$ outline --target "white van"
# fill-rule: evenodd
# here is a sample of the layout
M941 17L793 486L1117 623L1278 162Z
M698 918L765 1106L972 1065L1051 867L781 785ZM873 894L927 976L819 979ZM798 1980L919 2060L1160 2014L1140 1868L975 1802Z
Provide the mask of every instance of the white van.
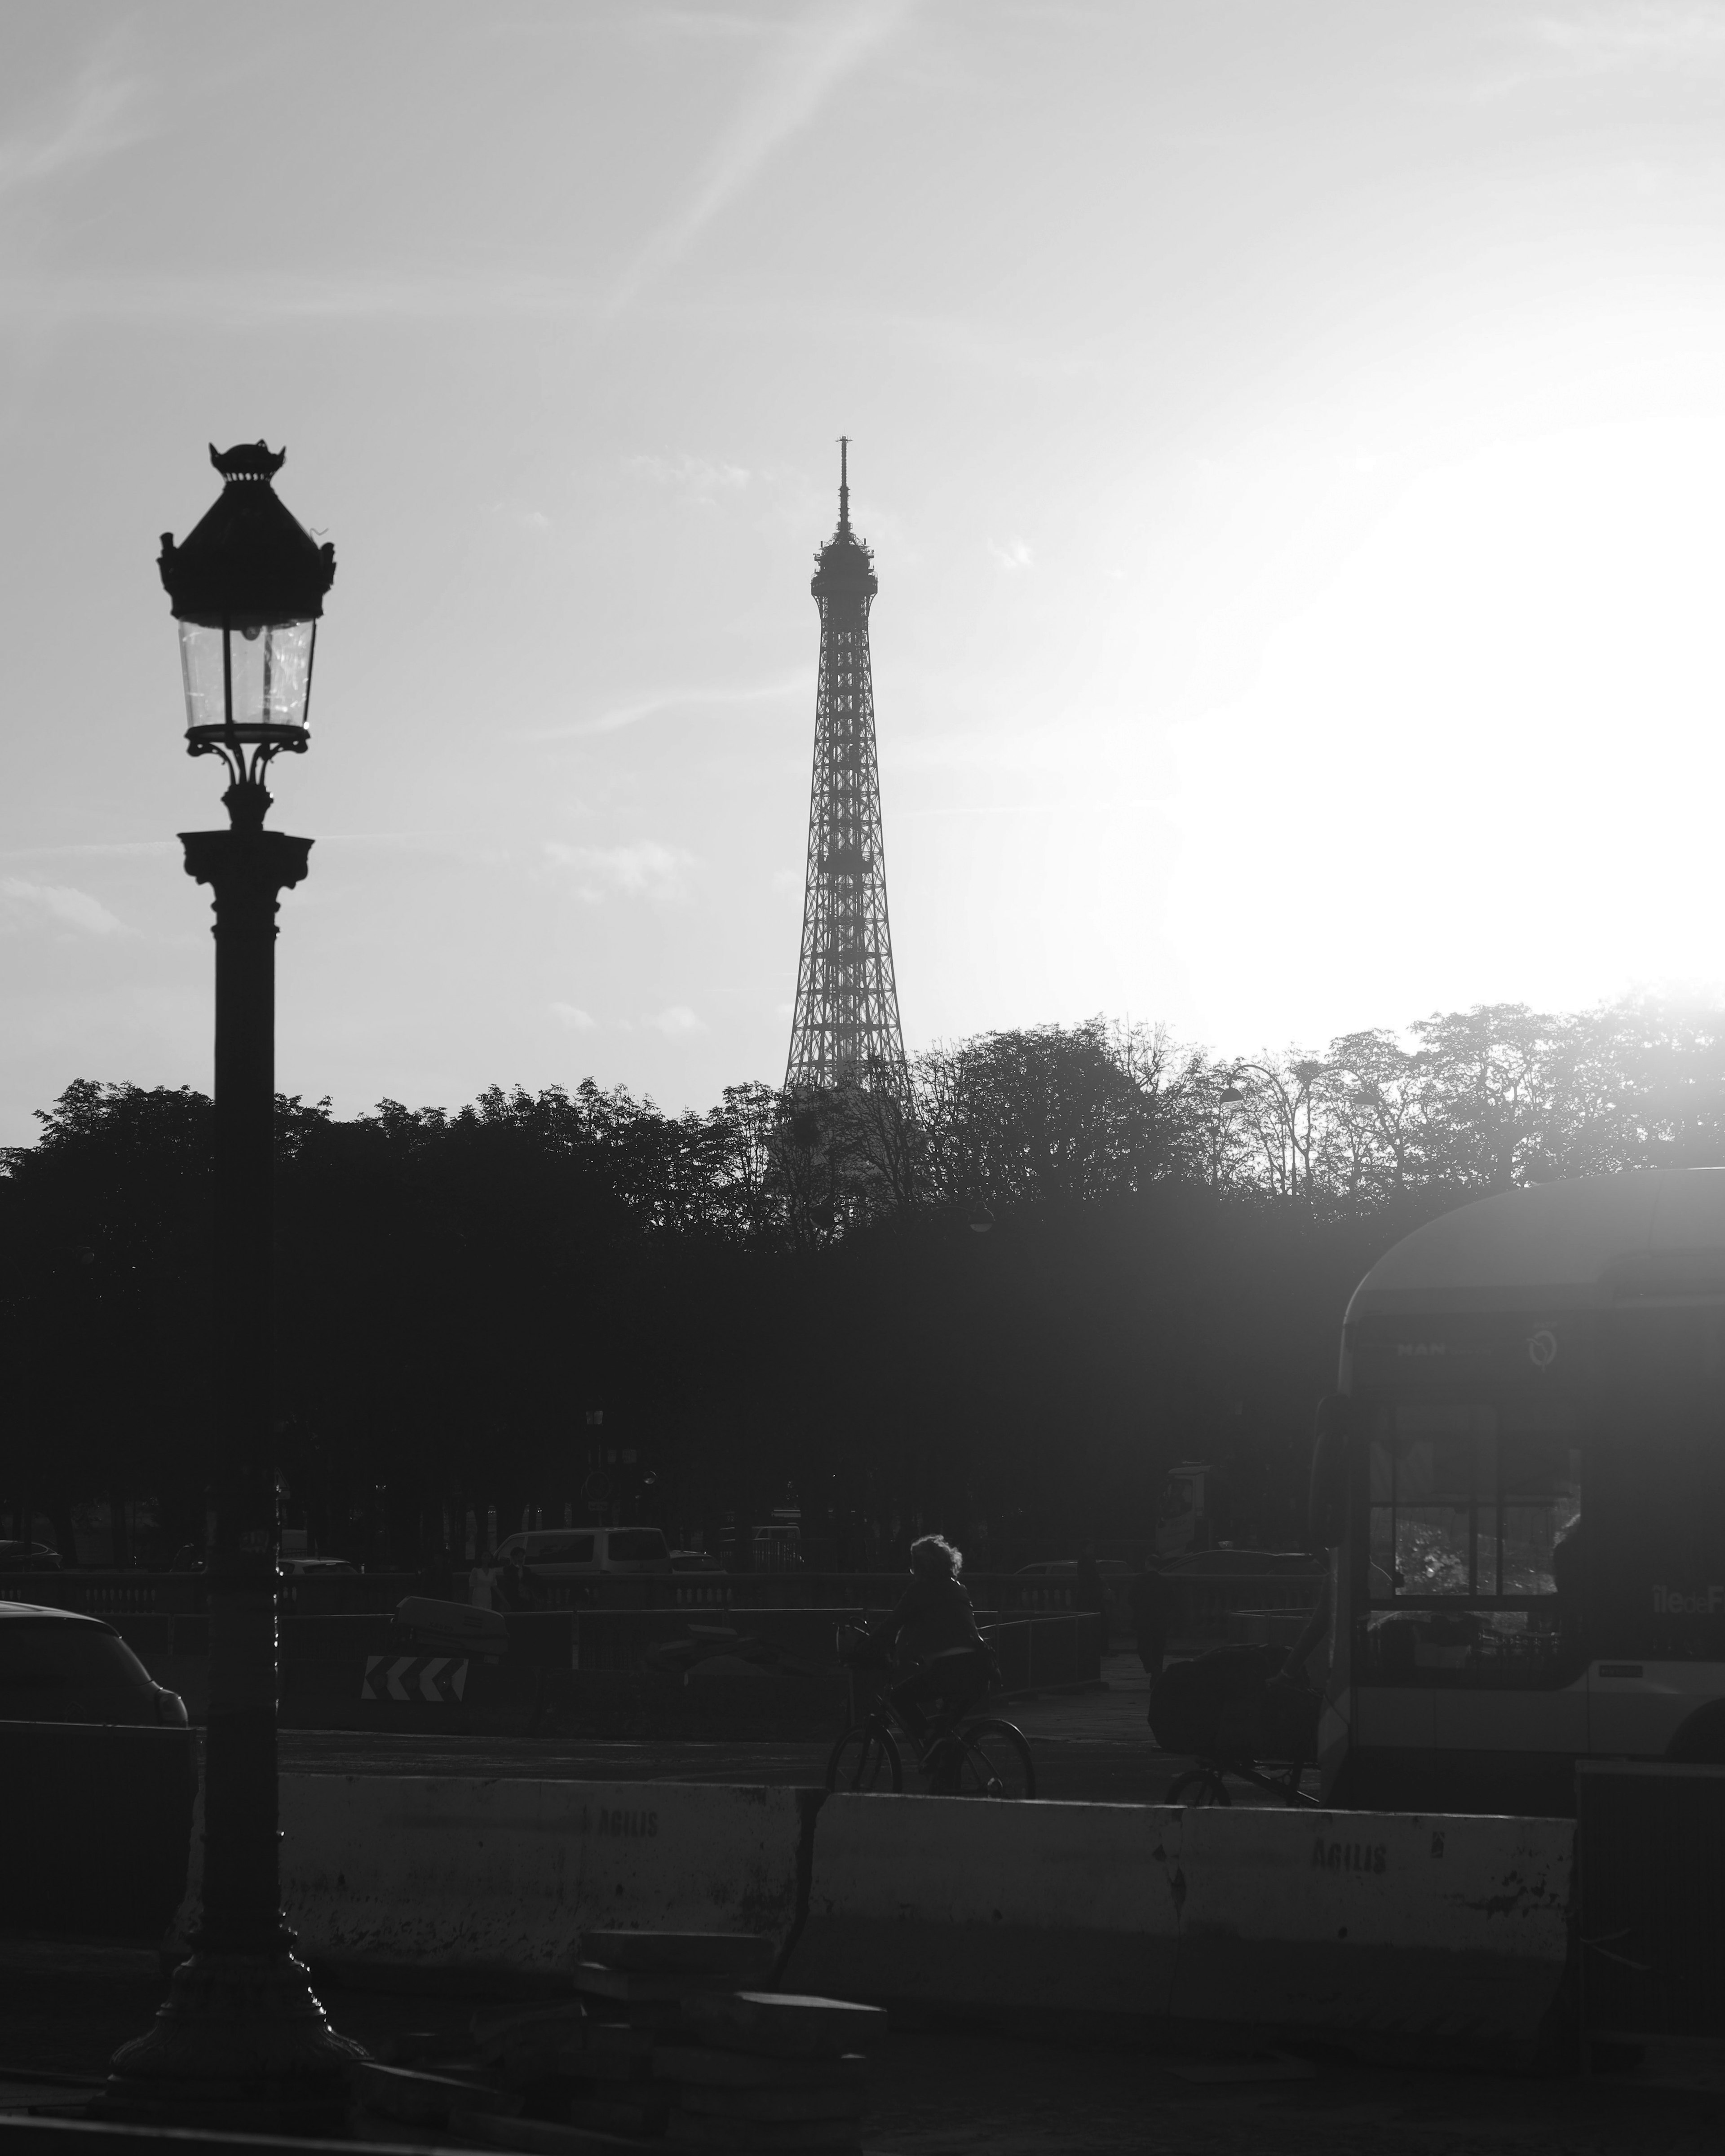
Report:
M634 1527L548 1529L515 1533L499 1544L497 1560L506 1565L519 1554L531 1576L550 1580L588 1579L603 1574L628 1575L670 1573L673 1569L670 1550L663 1532L656 1527Z

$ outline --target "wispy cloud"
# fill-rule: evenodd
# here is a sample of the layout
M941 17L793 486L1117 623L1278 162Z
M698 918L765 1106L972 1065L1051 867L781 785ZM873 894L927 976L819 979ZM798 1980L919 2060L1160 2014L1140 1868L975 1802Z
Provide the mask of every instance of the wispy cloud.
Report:
M624 459L624 470L654 485L694 499L710 499L726 492L739 492L747 488L751 475L746 468L689 455L672 459L642 454Z
M1468 85L1464 94L1473 102L1489 103L1553 80L1604 78L1651 69L1695 71L1717 68L1725 61L1725 13L1711 0L1620 0L1620 4L1550 10L1526 16L1506 10L1495 25L1495 54L1485 75Z
M579 896L594 903L614 896L669 901L681 896L696 857L684 850L650 839L608 848L579 846L550 841L544 842L544 856L559 868L574 871Z
M1024 570L1033 567L1032 552L1028 543L1022 540L1014 540L1003 546L991 540L988 543L988 551L1000 567L1009 572Z
M576 739L611 733L669 711L747 706L810 693L810 678L805 670L773 682L732 689L685 689L655 692L614 706L591 717L522 734L516 737L526 742Z
M371 274L328 277L269 274L101 275L17 275L0 279L0 315L60 321L95 321L200 322L239 329L270 323L319 325L350 321L406 322L456 321L588 321L601 311L594 292L578 280L558 275L495 274L475 270L403 279Z
M712 4L685 8L672 6L652 10L639 6L634 19L648 26L655 33L669 30L684 36L711 42L721 39L755 41L761 34L762 23L758 14L740 11L727 11Z
M672 1040L681 1039L706 1030L706 1024L689 1006L682 1004L671 1005L645 1022L649 1026Z
M0 899L15 921L47 919L63 927L99 936L130 932L121 921L94 896L75 887L37 884L16 876L0 877Z
M1708 59L1725 59L1725 13L1712 0L1706 4L1660 4L1660 0L1638 0L1640 3L1590 9L1582 14L1548 13L1534 17L1527 25L1527 34L1534 44L1588 71L1610 71L1651 64L1687 65Z
M119 67L116 46L110 40L87 64L65 96L54 108L29 118L0 136L0 194L35 186L104 161L144 137L147 131L144 81Z
M967 820L1019 815L1037 818L1110 816L1117 812L1163 811L1168 803L1153 797L1111 794L1012 802L914 805L895 811L896 823L930 819Z
M839 85L895 33L914 0L830 0L809 8L776 35L762 71L721 132L686 198L648 239L625 272L607 311L614 315L624 311L648 285L670 268L742 192L784 142L810 123Z
M0 860L24 860L85 856L178 855L182 849L177 839L152 839L128 841L67 843L0 849Z
M587 1032L595 1029L597 1022L584 1009L563 1001L553 1000L549 1006L550 1012L568 1032Z

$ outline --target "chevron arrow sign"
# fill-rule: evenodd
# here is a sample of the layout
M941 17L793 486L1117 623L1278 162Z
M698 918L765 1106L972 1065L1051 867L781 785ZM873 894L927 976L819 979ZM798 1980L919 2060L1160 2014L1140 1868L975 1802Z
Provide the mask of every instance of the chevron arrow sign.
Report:
M450 1704L462 1701L469 1668L467 1657L386 1655L368 1655L360 1693L362 1701L422 1702L435 1704Z

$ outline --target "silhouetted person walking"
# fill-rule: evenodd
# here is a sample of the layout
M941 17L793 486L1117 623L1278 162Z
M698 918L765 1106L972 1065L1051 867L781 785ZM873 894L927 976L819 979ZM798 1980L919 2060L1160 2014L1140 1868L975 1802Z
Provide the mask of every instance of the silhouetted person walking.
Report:
M454 1568L452 1553L445 1548L440 1548L428 1555L421 1568L417 1583L417 1592L430 1599L448 1599L451 1594L451 1584Z
M1154 1680L1161 1673L1166 1653L1170 1596L1159 1570L1147 1556L1141 1558L1131 1586L1130 1605L1137 1650L1146 1672Z
M1582 1517L1579 1513L1553 1548L1551 1563L1558 1617L1558 1661L1568 1681L1587 1665L1584 1584L1584 1544Z
M516 1551L512 1553L497 1582L498 1596L505 1610L510 1612L530 1612L533 1607L533 1584L522 1553Z

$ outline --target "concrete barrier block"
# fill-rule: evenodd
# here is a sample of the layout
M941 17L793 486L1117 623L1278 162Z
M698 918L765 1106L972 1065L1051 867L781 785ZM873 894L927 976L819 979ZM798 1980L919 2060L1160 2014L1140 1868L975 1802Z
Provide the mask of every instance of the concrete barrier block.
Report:
M788 1938L796 1912L802 1814L795 1789L691 1784L311 1775L282 1778L284 1904L306 1956L326 1963L572 1976L583 1932L597 1928L751 1932Z
M1181 1943L1170 2010L1178 2018L1481 2041L1531 2042L1556 1995L1567 1958L1574 1854L1574 1823L1545 1819L1270 1810L1157 1810L1157 1838L1180 1910Z
M790 1947L778 1977L783 1989L941 2012L1053 2020L1083 2015L1505 2047L1532 2044L1560 1989L1569 1942L1575 1830L1567 1820L1451 1815L990 1802L694 1784L300 1775L281 1781L285 1907L308 1956L327 1964L572 1979L589 1931L749 1932ZM197 1918L197 1866L175 1934L187 1936Z
M500 1657L470 1655L458 1694L446 1670L429 1698L423 1691L424 1659L435 1659L433 1650L418 1648L388 1613L281 1620L279 1726L285 1728L404 1730L437 1734L455 1732L523 1734L537 1728L558 1681L566 1678L573 1656L574 1620L567 1613L513 1614L504 1620L508 1650ZM421 1665L403 1675L408 1697L387 1681L366 1690L368 1666L377 1656L395 1662L411 1656Z
M786 1989L954 2009L1040 2009L1149 2015L1166 2014L1178 1937L1178 1908L1167 1867L1157 1858L1152 1815L1141 1806L965 1803L949 1799L841 1794L829 1797L817 1817L807 1919L780 1979Z
M817 1821L807 1921L782 1976L787 1986L941 2010L1104 2014L1275 2030L1439 2038L1498 2046L1532 2043L1557 1995L1566 1962L1574 1853L1571 1824L1544 1820L1035 1804L993 1805L919 1797L839 1795L829 1798Z

